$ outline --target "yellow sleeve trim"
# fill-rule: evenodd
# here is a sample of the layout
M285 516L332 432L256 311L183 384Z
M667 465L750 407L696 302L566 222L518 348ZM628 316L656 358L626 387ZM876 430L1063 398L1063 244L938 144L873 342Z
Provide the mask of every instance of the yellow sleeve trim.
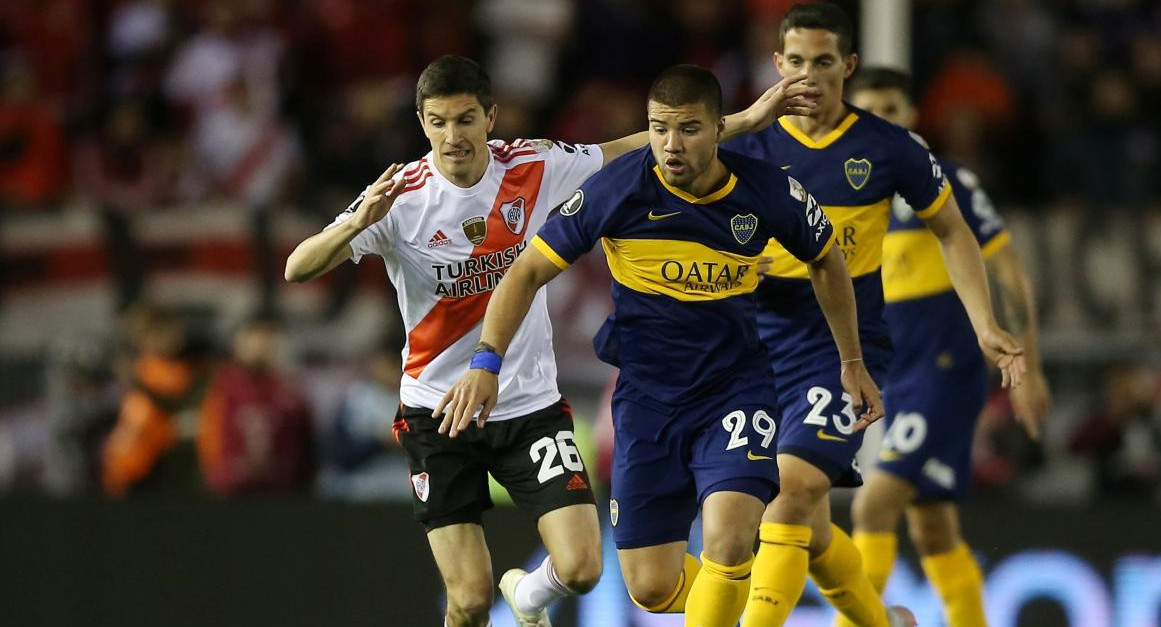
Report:
M951 195L952 191L951 184L945 179L944 187L935 200L926 208L920 211L915 211L915 215L920 218L925 220L932 217L942 209Z
M984 259L988 259L1010 243L1011 239L1010 231L1001 231L981 248L981 254Z
M555 265L562 270L565 270L571 265L566 261L550 247L551 246L536 234L531 241L532 245L546 257Z
M837 232L832 230L832 233L830 237L820 253L816 257L811 260L811 262L815 262L825 257L837 241Z

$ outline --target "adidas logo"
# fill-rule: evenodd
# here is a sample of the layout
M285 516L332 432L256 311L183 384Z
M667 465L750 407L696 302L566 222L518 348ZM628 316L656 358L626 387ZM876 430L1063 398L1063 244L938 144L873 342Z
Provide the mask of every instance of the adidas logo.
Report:
M428 245L429 249L451 244L453 241L444 234L442 230L437 230L435 234L429 239Z
M572 477L566 485L566 490L572 491L581 490L587 490L589 487L583 477L578 473L574 473Z

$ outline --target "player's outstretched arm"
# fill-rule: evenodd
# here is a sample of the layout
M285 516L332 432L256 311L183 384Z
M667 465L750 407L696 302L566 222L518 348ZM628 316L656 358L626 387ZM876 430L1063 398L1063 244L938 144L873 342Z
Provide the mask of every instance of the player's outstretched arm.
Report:
M284 274L287 281L304 282L326 273L353 255L349 243L361 232L386 216L403 185L401 180L392 179L401 168L402 164L393 164L365 191L358 207L351 218L333 227L324 230L300 243L288 257Z
M725 128L721 141L725 141L741 134L758 132L768 127L779 117L786 115L809 115L817 105L816 99L820 92L816 87L809 87L803 82L807 75L801 74L784 78L768 89L753 103L746 110L725 116Z
M841 378L844 389L861 409L855 430L861 430L883 416L884 412L880 391L867 370L863 361L858 331L857 310L853 287L841 249L836 245L831 245L825 254L808 265L810 277L817 299L825 316L839 351L841 363Z
M1006 243L985 260L986 270L992 286L991 292L994 309L1005 328L1023 344L1027 373L1022 383L1011 391L1011 399L1016 415L1032 438L1039 439L1041 421L1046 417L1051 405L1051 394L1042 368L1038 343L1038 324L1033 288L1025 267L1015 249Z
M469 369L449 390L434 409L432 417L444 417L437 431L454 438L469 426L476 408L483 407L476 422L481 428L498 400L498 375L502 359L511 341L527 314L537 291L563 271L535 246L529 246L517 259L493 292L484 317L480 345Z
M927 226L938 239L944 262L956 292L966 310L980 345L985 353L1001 371L1003 387L1014 387L1020 384L1026 371L1024 350L1019 342L999 326L992 308L989 289L979 244L971 230L964 220L953 194L943 207L933 215L923 219Z

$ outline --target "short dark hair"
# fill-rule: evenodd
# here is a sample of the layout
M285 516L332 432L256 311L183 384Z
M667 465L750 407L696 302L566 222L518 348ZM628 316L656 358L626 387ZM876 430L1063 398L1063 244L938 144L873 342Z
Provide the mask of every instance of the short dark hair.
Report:
M910 74L902 70L883 66L863 66L858 69L854 75L847 83L847 93L852 95L861 90L882 90L895 89L900 91L909 99L911 98L912 80Z
M660 73L653 82L648 93L648 99L669 106L680 106L699 102L704 104L708 112L715 117L721 116L723 108L721 86L715 75L707 69L691 64L682 64L670 67Z
M425 99L463 94L470 94L476 96L486 113L494 104L491 81L487 73L474 61L465 57L456 55L445 55L430 63L421 74L417 82L416 93L416 107L420 112Z
M784 16L782 21L779 40L779 48L784 50L786 33L793 28L806 29L820 29L837 34L840 53L844 56L851 54L853 47L853 25L846 13L838 6L824 2L799 3L791 7Z

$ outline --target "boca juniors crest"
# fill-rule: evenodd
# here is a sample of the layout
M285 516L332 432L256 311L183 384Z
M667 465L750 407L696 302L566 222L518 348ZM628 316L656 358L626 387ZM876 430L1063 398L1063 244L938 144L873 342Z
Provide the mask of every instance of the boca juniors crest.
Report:
M524 198L520 197L512 201L503 203L498 207L498 211L508 229L515 235L520 235L524 232L526 213L525 209L526 203Z
M487 234L487 222L482 216L475 216L464 221L461 226L465 235L473 245L480 245L484 240Z
M752 238L756 231L758 222L757 217L752 214L736 215L730 219L730 225L732 233L736 240L741 244L747 244Z
M872 164L868 159L863 158L859 159L846 159L844 166L844 172L849 183L855 190L859 190L863 188L868 180L872 169Z

